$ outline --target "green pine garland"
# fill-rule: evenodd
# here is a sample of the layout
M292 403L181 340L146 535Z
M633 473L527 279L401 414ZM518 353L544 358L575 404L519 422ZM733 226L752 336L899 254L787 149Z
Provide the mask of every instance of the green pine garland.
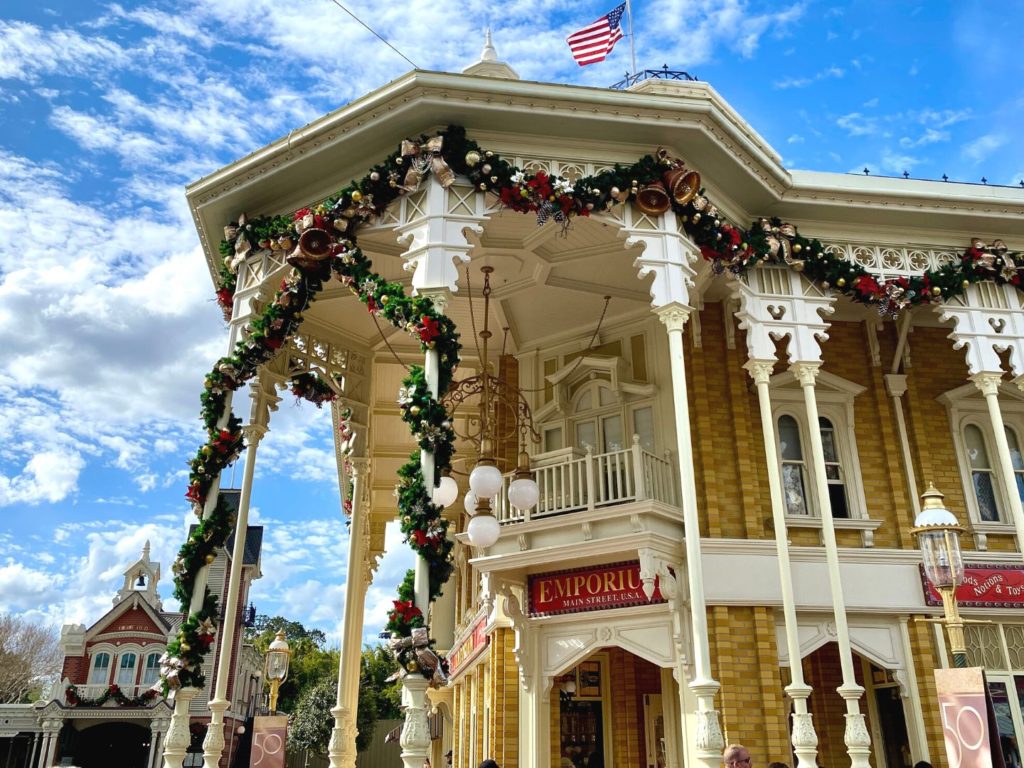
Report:
M384 280L354 242L357 226L380 213L420 180L410 167L422 175L431 169L400 148L325 201L289 216L267 216L250 221L243 217L225 228L217 298L229 318L233 302L238 264L250 252L262 249L292 251L301 230L311 227L324 232L331 243L330 257L316 263L300 260L269 306L251 323L232 355L221 359L207 377L200 415L211 437L193 460L188 497L200 510L215 477L243 449L239 420L226 412L227 392L237 390L283 346L300 325L300 316L332 274L349 286L370 311L420 339L422 349L439 350L439 392L447 391L461 349L454 323L424 298L406 296L401 285ZM817 283L861 303L877 306L882 315L894 315L904 307L944 301L961 294L968 285L985 280L1020 286L1020 252L1009 251L1003 243L974 240L959 261L921 275L880 281L865 269L827 252L821 241L801 236L795 227L776 219L760 219L745 230L727 221L702 191L686 204L670 203L686 231L718 274L727 270L737 275L761 264L787 264ZM467 177L479 190L495 194L506 208L536 215L539 225L552 220L567 228L573 219L633 201L646 184L660 183L670 161L660 153L573 182L541 172L528 175L494 152L482 149L458 125L441 132L440 157L452 172ZM399 471L399 519L408 544L429 564L430 600L436 599L452 571L448 524L431 500L416 454ZM428 392L422 367L412 367L399 396L403 415L420 448L435 453L435 486L442 470L449 467L455 438L443 406ZM206 526L199 526L176 561L176 595L189 596L196 572L214 548L222 546L232 522L220 519L216 508ZM386 629L394 636L404 637L425 621L415 603L412 570L399 587ZM168 669L181 660L182 644L189 647L186 666L177 670L179 681L202 685L196 644L201 620L215 615L215 606L187 619ZM327 384L313 378L291 382L303 395L326 396Z

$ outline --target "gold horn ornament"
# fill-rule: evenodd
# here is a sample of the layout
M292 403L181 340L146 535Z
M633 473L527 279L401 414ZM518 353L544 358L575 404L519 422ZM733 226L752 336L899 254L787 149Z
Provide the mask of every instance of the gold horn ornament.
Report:
M688 170L683 166L666 171L663 175L664 184L674 201L680 206L684 206L696 196L700 187L700 176L696 171Z
M329 257L331 250L331 237L325 230L313 227L303 231L295 249L285 260L292 266L304 269L314 269L325 259Z
M635 205L644 213L650 215L659 215L665 213L671 206L671 201L664 185L660 182L652 182L641 187L636 194Z

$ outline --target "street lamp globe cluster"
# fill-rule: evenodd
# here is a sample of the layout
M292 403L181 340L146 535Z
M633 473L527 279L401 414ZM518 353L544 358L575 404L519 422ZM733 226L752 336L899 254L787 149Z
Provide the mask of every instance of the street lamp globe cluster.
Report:
M270 643L265 662L265 676L271 687L269 707L272 714L276 712L279 690L281 685L287 678L289 669L291 652L283 630L279 630L276 634L275 639Z
M514 508L525 511L537 505L540 495L539 488L530 471L525 445L527 435L539 440L533 425L529 406L516 384L491 375L488 364L488 342L492 335L489 329L490 278L493 268L485 265L481 270L485 276L482 294L484 301L484 328L478 333L482 373L454 383L443 401L452 414L471 397L477 397L477 431L459 435L472 442L478 449L477 461L469 475L469 490L464 497L463 506L470 519L465 532L474 547L485 549L491 547L500 537L501 527L493 511L493 506L502 490L503 476L497 465L495 446L497 440L519 437L520 445L516 471L508 489L509 504ZM446 507L455 502L458 495L458 484L447 474L432 492L433 503ZM496 406L501 406L512 415L512 429L508 435L496 435L494 414Z

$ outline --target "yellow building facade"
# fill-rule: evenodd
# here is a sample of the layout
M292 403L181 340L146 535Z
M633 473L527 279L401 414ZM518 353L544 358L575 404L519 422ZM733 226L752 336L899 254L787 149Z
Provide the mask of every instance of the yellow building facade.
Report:
M895 768L945 760L933 671L951 662L925 591L911 529L926 485L934 483L967 530L962 540L969 566L1014 577L1024 566L1021 558L1024 403L1020 388L1024 311L1018 290L1002 281L975 281L958 297L884 314L804 275L797 257L722 275L702 255L677 212L651 214L628 202L562 226L515 213L462 176L446 187L429 175L358 235L382 276L435 299L462 332L464 375L489 368L525 393L538 439L525 446L541 500L529 511L495 500L501 536L487 548L472 545L460 501L446 509L455 540L454 575L427 614L431 636L449 661L450 679L424 695L426 683L406 686L409 719L402 738L406 766L432 765L471 768L491 757L503 768L675 768L718 765L724 744L744 742L759 763ZM188 197L215 274L221 228L241 212L286 214L361 176L400 141L454 124L525 172L578 180L663 148L701 173L708 214L742 226L773 216L884 282L958 263L974 237L1024 246L1024 191L785 170L777 153L706 83L654 79L620 91L523 82L492 57L461 75L413 72L190 187ZM301 332L261 376L280 385L295 370L316 370L337 380L357 441L338 448L340 483L353 506L344 637L332 765L353 766L355 690L365 597L394 507L395 474L414 446L395 400L407 365L424 359L417 343L376 323L345 287L331 282L305 315ZM970 659L987 670L1003 736L1024 736L1024 605L1008 593L992 599L987 606L964 608L965 615L993 621L968 628ZM232 321L234 341L290 269L279 251L255 250L240 261ZM480 266L492 268L489 324L504 355L483 361L473 335L483 327ZM462 440L454 467L462 492L475 449ZM479 411L452 414L456 433L471 432ZM513 438L500 463L509 483L517 449ZM431 733L419 725L429 709L436 715Z

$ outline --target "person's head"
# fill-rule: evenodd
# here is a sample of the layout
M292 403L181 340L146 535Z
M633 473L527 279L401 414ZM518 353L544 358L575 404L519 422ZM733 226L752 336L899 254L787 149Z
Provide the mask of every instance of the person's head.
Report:
M914 768L933 768L932 764L927 761L919 761L914 764Z
M789 768L789 766L783 762L773 761L768 764L768 768Z
M493 759L488 758L484 760L479 764L478 768L499 768L498 763Z
M751 768L752 761L749 751L746 747L740 744L731 744L724 749L723 756L723 762L727 768Z

